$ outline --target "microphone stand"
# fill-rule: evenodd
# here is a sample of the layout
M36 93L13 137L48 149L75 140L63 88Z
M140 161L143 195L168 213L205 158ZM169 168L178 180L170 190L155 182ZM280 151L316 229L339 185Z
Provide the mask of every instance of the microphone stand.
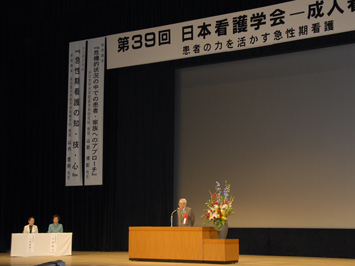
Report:
M171 215L171 220L170 218L171 222L171 227L173 227L173 214L180 208L178 208L172 212Z

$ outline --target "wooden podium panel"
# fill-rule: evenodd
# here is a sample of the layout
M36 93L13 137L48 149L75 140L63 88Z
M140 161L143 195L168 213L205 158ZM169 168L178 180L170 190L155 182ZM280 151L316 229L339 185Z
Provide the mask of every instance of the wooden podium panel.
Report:
M206 253L204 250L204 245L211 247L217 244L218 250L222 251L224 255L218 256L220 255L207 254L208 261L228 262L235 261L235 257L231 256L229 253L233 252L235 254L235 241L232 247L230 240L219 240L217 232L213 227L129 227L129 260L162 260L185 261L204 261ZM205 242L206 240L215 241L220 241L218 242ZM238 259L239 257L239 241L238 243ZM211 250L212 253L219 252Z
M234 262L238 262L239 258L239 239L227 239L223 240L217 239L204 239L204 261Z

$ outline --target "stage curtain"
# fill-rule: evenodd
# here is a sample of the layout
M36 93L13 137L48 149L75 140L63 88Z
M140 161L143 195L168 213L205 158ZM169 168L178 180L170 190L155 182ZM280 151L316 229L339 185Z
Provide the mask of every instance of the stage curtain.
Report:
M124 251L128 249L128 226L170 226L170 214L175 206L173 200L174 122L174 106L175 68L273 54L277 49L267 48L255 49L238 53L229 53L182 61L170 62L105 71L104 146L103 185L90 187L65 187L65 161L67 113L68 55L69 42L81 40L223 14L288 1L237 1L233 0L208 2L204 1L147 1L143 0L123 1L106 0L98 1L48 1L22 2L5 0L2 18L2 58L1 62L2 84L1 110L3 127L1 156L0 251L10 250L11 233L22 232L29 216L34 216L40 232L46 232L54 214L59 214L65 231L73 233L73 250L102 251ZM312 39L304 44L313 43L313 47L324 45ZM279 46L281 52L290 51Z

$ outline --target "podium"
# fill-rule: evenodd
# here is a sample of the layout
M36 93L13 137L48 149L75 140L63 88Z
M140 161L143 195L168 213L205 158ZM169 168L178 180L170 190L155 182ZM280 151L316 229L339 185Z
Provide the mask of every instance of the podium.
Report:
M218 239L217 231L212 227L129 227L129 260L151 260L174 261L185 261L208 262L229 263L238 262L239 258L239 239L234 239L222 240Z

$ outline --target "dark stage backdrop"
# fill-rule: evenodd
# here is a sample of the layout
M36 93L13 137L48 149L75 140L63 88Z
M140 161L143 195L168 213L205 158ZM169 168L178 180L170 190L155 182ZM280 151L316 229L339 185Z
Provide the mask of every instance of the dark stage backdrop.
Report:
M65 231L73 231L73 250L123 251L128 249L128 227L136 225L169 225L169 216L176 203L173 203L174 145L174 107L175 69L179 68L323 47L355 42L354 32L288 44L281 44L276 47L266 47L238 52L123 69L106 71L105 78L104 145L103 186L87 187L65 187L65 157L67 102L68 52L69 42L185 21L269 5L288 1L238 1L232 0L211 2L186 0L178 1L111 0L93 1L38 1L18 4L14 1L5 0L2 7L4 13L1 17L2 48L1 75L2 88L1 107L3 130L3 146L1 150L0 225L0 251L9 250L12 232L21 232L29 216L35 216L40 232L46 232L53 214L60 214ZM246 236L238 234L233 237Z

